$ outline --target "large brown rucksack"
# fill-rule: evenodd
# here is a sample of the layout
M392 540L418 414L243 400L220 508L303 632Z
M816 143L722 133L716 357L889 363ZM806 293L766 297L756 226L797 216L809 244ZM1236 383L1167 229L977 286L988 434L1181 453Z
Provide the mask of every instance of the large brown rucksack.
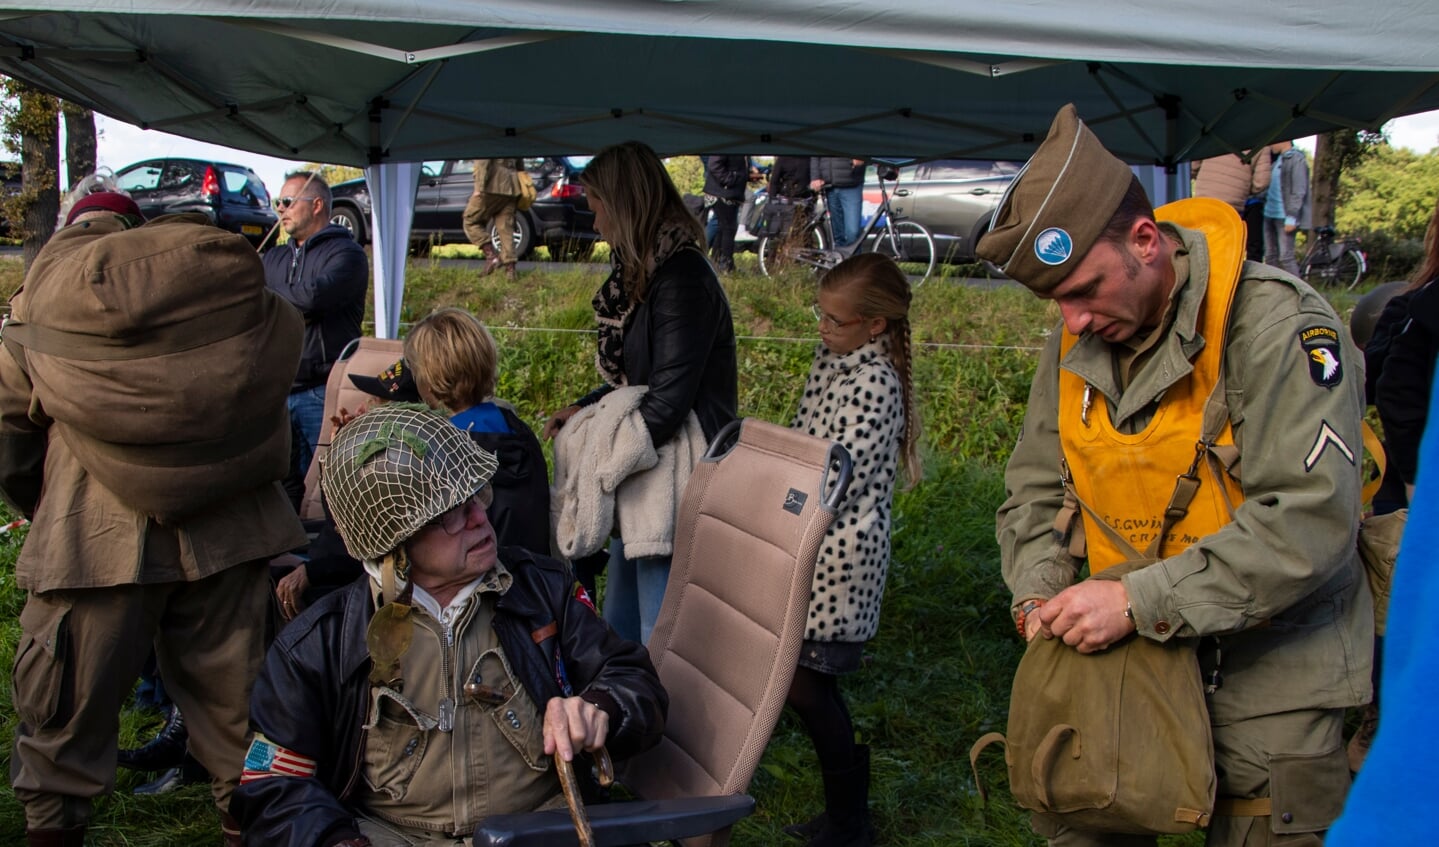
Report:
M289 467L289 426L286 398L298 366L304 323L294 308L266 288L260 258L242 237L217 229L199 215L169 215L129 230L118 219L99 219L63 229L40 251L21 289L11 299L12 315L3 332L4 342L31 378L35 402L31 417L52 427L90 474L134 508L161 521L176 521L228 496L283 478Z

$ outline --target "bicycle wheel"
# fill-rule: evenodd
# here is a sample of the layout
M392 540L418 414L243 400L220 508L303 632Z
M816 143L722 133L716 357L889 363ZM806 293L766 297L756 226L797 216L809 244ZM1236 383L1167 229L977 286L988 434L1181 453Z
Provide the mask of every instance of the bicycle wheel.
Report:
M1320 289L1334 284L1334 272L1336 263L1323 261L1322 257L1318 259L1311 254L1301 263L1299 276L1313 288Z
M774 236L764 236L757 245L757 250L761 272L767 276L773 276L786 270L801 265L807 265L816 270L821 266L815 261L824 249L824 239L818 228L809 226L797 234L790 233Z
M931 275L936 264L936 251L932 235L924 226L914 221L904 220L889 223L874 234L870 243L866 245L868 249L891 258L910 276L912 286L917 287L923 284Z
M1366 262L1362 252L1355 248L1347 248L1336 262L1335 273L1336 284L1342 285L1351 290L1357 286L1363 277L1366 270Z

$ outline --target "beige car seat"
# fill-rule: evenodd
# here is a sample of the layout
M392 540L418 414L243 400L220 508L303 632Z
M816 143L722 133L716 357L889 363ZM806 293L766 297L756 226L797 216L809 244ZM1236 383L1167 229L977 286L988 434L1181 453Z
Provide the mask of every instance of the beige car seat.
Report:
M842 446L756 419L733 422L718 435L688 483L678 515L671 575L649 650L671 702L661 744L620 764L620 781L642 801L588 807L597 845L619 845L682 838L689 847L725 847L731 824L753 810L753 800L744 795L783 708L803 641L817 551L849 483L850 458ZM496 816L480 823L474 845L575 845L575 831L566 812Z
M403 356L403 344L402 340L360 337L350 343L333 366L327 381L321 430L314 457L306 473L304 498L301 502L300 515L302 520L318 520L324 517L320 496L319 475L319 459L326 452L334 434L332 419L342 407L354 413L361 405L368 405L376 399L357 388L348 378L349 374L372 376L379 374Z

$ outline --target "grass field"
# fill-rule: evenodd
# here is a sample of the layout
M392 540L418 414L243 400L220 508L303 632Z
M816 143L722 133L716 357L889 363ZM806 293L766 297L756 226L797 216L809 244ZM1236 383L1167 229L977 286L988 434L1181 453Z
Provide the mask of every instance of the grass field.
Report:
M868 647L872 662L843 682L859 735L873 750L872 806L881 843L895 847L1039 844L1005 791L1001 753L987 753L982 772L993 792L987 809L980 806L967 761L968 746L981 734L1004 727L1012 673L1022 651L1008 614L1008 594L999 576L992 517L1003 496L1002 465L1018 429L1038 349L1058 313L1017 286L971 287L940 277L917 290L913 308L916 388L924 422L925 482L896 498L893 557L878 636ZM487 321L503 350L499 394L512 402L533 425L595 384L590 298L602 277L590 270L529 271L513 284L434 261L416 261L410 266L402 321L413 321L441 304L468 307ZM805 275L773 280L748 273L745 266L725 280L739 338L741 414L784 423L796 406L816 338L812 314L813 280ZM89 844L161 847L218 843L218 831L205 787L191 787L163 797L131 797L128 790L144 780L122 770L116 794L100 806ZM735 845L797 845L779 831L783 825L808 818L823 806L813 752L796 720L783 718L751 787L759 811L736 828ZM13 564L24 530L0 538L0 656L13 657L23 594L14 585ZM8 785L0 794L0 845L22 844L23 814ZM122 715L122 744L129 745L154 730L155 716ZM0 695L0 756L8 757L14 719L7 685ZM0 293L8 294L19 282L18 260L0 260ZM1167 840L1168 845L1200 843L1192 838Z

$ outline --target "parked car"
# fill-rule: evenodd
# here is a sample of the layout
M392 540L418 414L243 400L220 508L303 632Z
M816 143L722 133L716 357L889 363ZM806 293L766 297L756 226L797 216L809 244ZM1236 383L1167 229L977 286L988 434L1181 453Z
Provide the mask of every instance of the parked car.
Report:
M516 213L514 234L517 256L524 258L537 246L546 246L554 260L587 260L598 237L593 227L593 214L578 176L589 160L588 156L525 158L525 166L536 186L537 197L531 208ZM424 162L414 204L410 243L420 255L436 243L468 243L462 224L462 214L473 190L473 159ZM333 185L332 221L350 229L360 243L368 243L372 234L371 203L366 180L362 178Z
M886 182L886 189L893 189L891 204L896 213L920 223L932 232L939 258L948 262L974 262L976 244L986 230L1002 197L1022 167L1023 162L953 159L940 159L913 165L900 166L898 184ZM865 185L865 215L870 215L879 202L879 185L872 175Z
M115 176L118 186L130 194L147 218L171 213L198 212L204 214L218 227L244 236L258 247L275 226L278 217L263 181L248 167L222 162L174 158L157 158L136 163L119 170Z

